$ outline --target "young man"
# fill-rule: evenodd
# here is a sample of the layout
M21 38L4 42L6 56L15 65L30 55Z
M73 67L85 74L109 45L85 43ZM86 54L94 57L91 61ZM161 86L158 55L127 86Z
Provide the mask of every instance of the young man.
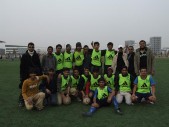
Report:
M128 73L127 68L125 65L123 68L122 66L121 74L119 74L119 75L115 77L115 84L117 93L116 98L118 103L122 103L123 99L124 96L126 103L126 104L131 105L132 103L131 99L132 85L133 81L133 77Z
M113 60L113 59L117 52L113 49L113 43L111 42L110 41L107 45L108 50L107 48L107 50L103 50L102 53L102 54L104 57L104 74L107 74L107 71L109 67L111 67Z
M84 105L85 104L89 104L90 103L90 99L88 95L89 93L89 91L87 91L86 87L89 83L89 79L90 75L89 68L85 67L87 68L84 68L84 74L81 75L79 83L78 90L80 91L81 97L83 100Z
M71 45L69 44L66 45L66 50L63 55L63 67L65 68L69 68L71 72L73 65L73 53L71 53Z
M73 71L73 75L71 77L71 82L70 95L71 95L77 98L78 101L82 101L81 100L79 97L79 93L78 89L80 78L79 72L78 68L74 68Z
M114 85L115 87L115 75L113 74L113 70L110 66L108 69L107 67L107 74L104 74L104 78L106 82L106 85L112 89L113 91L115 89Z
M62 73L63 69L63 54L61 53L62 47L63 46L59 44L57 45L56 46L56 53L55 51L54 56L56 59L57 63L55 68L56 72L56 75L60 75L58 74Z
M86 112L81 115L86 116L88 116L86 117L92 116L95 111L99 108L101 107L110 105L112 102L114 105L115 109L117 113L121 115L122 113L119 107L115 97L114 94L115 96L115 92L111 90L112 89L107 86L105 86L105 81L103 77L98 80L99 84L99 87L96 88L93 100L93 102L89 111L90 112Z
M89 68L90 71L91 69L91 53L89 51L89 47L86 45L83 47L84 55L83 68Z
M53 47L51 46L50 45L47 49L47 51L48 53L42 57L42 65L43 73L47 74L47 73L50 68L55 69L55 68L57 64L57 62L53 54Z
M93 42L95 43L92 42L91 44L93 48L92 54L91 57L91 66L92 64L91 69L91 71L92 73L94 68L98 68L99 70L99 74L103 73L102 72L101 67L101 51L99 50L100 44L99 42Z
M20 81L19 88L22 89L23 81L27 79L28 77L29 79L29 72L30 68L34 68L36 70L37 74L38 75L42 75L42 71L40 61L39 56L34 49L35 47L34 43L30 42L29 44L28 42L28 51L27 49L26 53L23 54L20 61ZM20 93L19 100L19 107L23 107L24 106L24 102L21 91Z
M73 56L73 60L75 65L74 68L77 68L80 74L80 76L83 72L83 68L84 54L82 48L82 46L80 42L77 42L76 44L76 48L74 53Z
M52 68L50 68L47 73L49 78L49 81L45 80L47 79L41 81L43 82L41 83L39 89L43 92L45 93L45 101L46 105L54 105L54 107L57 103L57 78L55 72L56 71Z
M133 102L137 102L140 103L143 97L144 98L146 99L144 100L151 101L149 102L154 103L156 101L155 90L155 82L152 77L152 76L147 74L147 69L145 68L141 68L140 72L140 76L137 77L134 82L134 85L132 97Z
M30 77L23 82L22 90L22 94L25 104L26 109L29 110L30 110L35 106L36 109L38 110L42 110L43 108L43 101L45 97L45 94L43 92L39 92L39 85L38 85L42 79L46 78L47 80L48 78L48 76L47 75L37 76L36 75L35 69L30 69L29 76Z
M59 74L57 80L58 95L58 104L61 105L62 103L65 104L69 104L71 103L71 99L69 95L70 95L71 78L69 74L69 70L70 72L69 68L63 68L63 74Z

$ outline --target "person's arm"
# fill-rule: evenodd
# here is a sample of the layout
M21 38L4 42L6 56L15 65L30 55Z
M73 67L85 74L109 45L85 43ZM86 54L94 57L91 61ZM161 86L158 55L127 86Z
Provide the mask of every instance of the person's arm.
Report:
M134 85L133 87L134 78L131 74L130 76L130 80L131 84L130 83L131 91L132 92Z
M139 59L137 52L135 52L134 59L134 66L135 72L138 77L139 73L139 64L141 63L138 63L138 59Z
M22 90L22 95L24 100L26 100L30 97L27 96L27 82L26 79L23 83Z
M115 74L116 70L117 58L117 53L114 57L112 62L112 66L111 66L113 70L113 74Z
M134 82L134 83L133 87L134 85L133 89L132 96L135 97L135 95L137 88L138 81L138 77L137 77Z
M115 88L116 94L119 90L119 86L120 88L119 83L119 76L117 74L115 77Z
M92 40L91 45L94 50L94 42Z
M57 78L57 92L61 92L61 85L62 79L61 81L62 77L61 79L61 74L59 74Z

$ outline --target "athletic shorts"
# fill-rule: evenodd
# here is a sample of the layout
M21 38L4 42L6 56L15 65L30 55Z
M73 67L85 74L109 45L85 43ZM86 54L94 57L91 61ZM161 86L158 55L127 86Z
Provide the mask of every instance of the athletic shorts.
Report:
M137 91L135 95L138 97L137 100L139 103L141 102L142 98L145 98L145 100L148 100L149 97L153 95L150 93L138 93Z
M102 99L98 100L100 99L96 99L96 103L99 104L100 107L107 106L111 104L112 103L108 103L107 100L109 98L106 98Z

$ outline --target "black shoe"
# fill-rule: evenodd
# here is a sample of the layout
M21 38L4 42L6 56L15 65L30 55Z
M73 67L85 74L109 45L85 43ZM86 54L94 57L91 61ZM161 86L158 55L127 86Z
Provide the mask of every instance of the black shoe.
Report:
M121 111L119 107L117 110L116 108L116 113L120 115L123 115L122 111Z
M92 113L90 112L85 112L81 114L86 117L91 117L92 115Z
M18 107L19 106L20 107L24 107L25 105L23 101L19 101Z

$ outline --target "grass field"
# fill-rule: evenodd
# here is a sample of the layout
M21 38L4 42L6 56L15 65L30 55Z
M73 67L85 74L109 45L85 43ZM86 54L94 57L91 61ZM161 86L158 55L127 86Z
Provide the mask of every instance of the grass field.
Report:
M88 110L90 106L86 106L78 102L73 102L71 105L65 106L48 107L41 111L40 112L36 111L28 111L23 108L18 108L18 95L19 91L18 87L19 81L19 61L0 61L0 126L3 127L28 127L26 126L33 127L42 127L46 126L51 127L53 126L58 127L168 127L169 125L169 76L168 77L169 69L169 59L160 58L155 60L157 61L155 65L156 69L156 74L154 78L157 83L156 88L157 103L155 105L145 104L139 104L132 106L128 106L125 104L120 105L121 108L125 115L120 116L114 113L113 106L103 108L97 111L93 116L89 118L85 118L81 116L81 113Z

